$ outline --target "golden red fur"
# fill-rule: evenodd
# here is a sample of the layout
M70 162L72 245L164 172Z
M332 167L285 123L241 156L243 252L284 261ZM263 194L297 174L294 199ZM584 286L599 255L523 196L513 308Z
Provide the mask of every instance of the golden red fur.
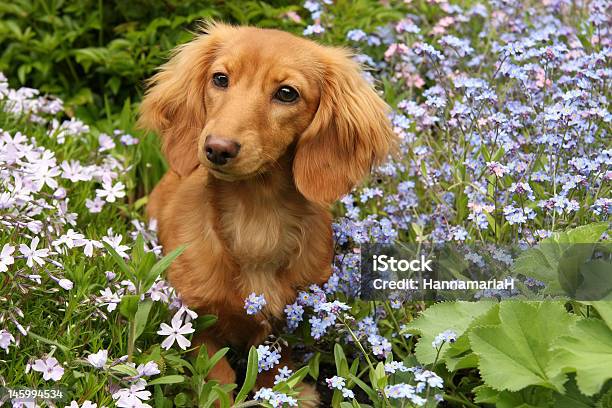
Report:
M209 354L224 346L244 347L260 343L282 319L284 306L295 301L296 291L313 283L321 284L330 277L333 252L331 218L328 207L367 175L372 165L384 159L395 143L395 137L386 118L387 107L362 76L359 67L344 49L328 47L276 30L211 24L194 40L177 48L173 56L149 82L149 88L141 106L140 124L160 134L164 153L171 168L156 187L149 198L148 215L158 220L159 238L166 252L184 244L190 245L169 269L168 278L187 305L201 313L216 314L219 319L213 328L197 335L197 342L207 344ZM211 160L209 144L213 139L233 144L239 151L226 162ZM267 306L257 316L247 316L243 300L252 292L265 295ZM224 383L233 382L236 374L224 358L209 375ZM300 96L289 104L275 97L279 87L291 86ZM260 375L259 386L270 386L275 373ZM225 87L214 81L212 75L224 75L228 81Z

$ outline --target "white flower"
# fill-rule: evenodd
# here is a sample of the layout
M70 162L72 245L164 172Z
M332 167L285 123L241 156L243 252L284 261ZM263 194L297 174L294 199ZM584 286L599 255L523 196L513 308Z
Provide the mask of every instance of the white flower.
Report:
M129 388L120 389L111 396L116 400L116 405L119 407L151 407L147 404L142 403L143 400L147 400L151 398L151 393L145 390L146 385L146 381L140 378L136 383L132 384Z
M71 160L70 162L63 161L60 166L63 171L61 177L69 180L74 183L80 181L88 181L92 179L92 177L86 169L82 167L78 161Z
M71 281L67 279L63 278L58 281L59 286L66 290L70 290L72 289L74 285L72 281Z
M38 358L32 366L32 370L43 373L43 379L47 381L51 379L57 381L61 379L64 373L64 369L54 357L50 357L44 360Z
M32 178L36 186L36 189L39 190L43 188L46 183L51 189L55 189L58 187L58 183L54 178L60 174L59 168L55 166L51 167L47 166L43 164L36 167L35 169L35 173Z
M78 402L73 400L70 404L69 406L65 406L65 408L97 408L97 404L90 402L92 401L86 400L84 401L82 405L79 406Z
M76 232L72 229L70 229L51 244L55 245L53 246L58 246L64 244L69 248L79 247L85 245L86 241L84 235Z
M11 255L14 253L15 247L8 244L4 244L4 245L1 252L0 250L0 272L6 272L8 269L8 265L10 265L14 263L14 257Z
M121 245L122 235L112 235L112 231L109 230L109 236L102 237L102 240L112 247L121 257L126 258L130 258L125 251L129 250L129 247L125 245Z
M196 312L190 309L186 306L182 305L176 314L181 316L182 318L183 314L185 314L187 323L188 321L197 319L198 315Z
M84 250L84 254L88 257L92 257L93 255L93 251L94 247L97 248L103 248L103 244L99 241L86 239L85 241Z
M150 376L155 375L160 373L157 363L153 361L150 361L145 364L140 364L137 368L137 370L140 376Z
M100 369L102 369L106 363L108 358L108 351L103 349L96 352L98 353L90 354L87 358L88 362L94 367Z
M110 181L102 183L102 189L97 189L96 193L98 197L105 197L106 201L111 203L115 202L117 198L124 197L126 195L125 190L125 185L120 181L112 185Z
M170 348L174 343L176 341L180 348L184 350L191 345L191 342L182 335L192 333L195 331L192 327L191 323L182 324L182 313L176 313L172 319L171 326L161 322L160 329L157 334L165 336L169 336L162 342L161 346L166 350Z
M104 133L100 133L99 138L98 136L98 141L100 145L100 148L98 149L100 152L108 150L115 148L115 143L112 138L108 135Z
M101 212L102 209L105 203L106 202L99 197L95 197L93 200L87 199L85 204L88 209L90 213L97 213Z
M4 329L0 330L0 348L4 349L7 353L8 352L8 348L10 344L15 342L15 339L11 333Z
M24 244L20 244L19 250L27 258L26 262L27 266L32 267L35 262L41 266L45 263L44 259L49 255L49 250L46 248L41 249L37 249L38 244L40 240L39 237L35 237L31 242L30 248Z
M115 310L118 304L121 300L117 294L112 292L110 288L106 288L100 291L101 297L97 298L96 300L99 306L106 305L109 313Z

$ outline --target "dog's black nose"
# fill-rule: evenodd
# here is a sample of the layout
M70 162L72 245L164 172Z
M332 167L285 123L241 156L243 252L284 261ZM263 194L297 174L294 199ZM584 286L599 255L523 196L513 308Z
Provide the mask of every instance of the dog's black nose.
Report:
M206 139L204 147L207 159L214 164L219 165L224 165L231 159L236 157L240 149L240 144L234 141L209 135Z

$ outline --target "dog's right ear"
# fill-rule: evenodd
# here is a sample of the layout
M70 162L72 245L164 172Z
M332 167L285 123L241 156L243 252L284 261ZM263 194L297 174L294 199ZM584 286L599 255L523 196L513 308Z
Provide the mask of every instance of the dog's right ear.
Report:
M222 35L230 26L210 23L204 27L205 34L201 34L193 40L175 49L170 60L161 67L159 71L147 81L147 91L140 107L139 127L157 132L162 141L162 150L171 168L182 176L190 174L198 165L197 151L198 137L205 124L204 91L208 80L209 68L221 43Z

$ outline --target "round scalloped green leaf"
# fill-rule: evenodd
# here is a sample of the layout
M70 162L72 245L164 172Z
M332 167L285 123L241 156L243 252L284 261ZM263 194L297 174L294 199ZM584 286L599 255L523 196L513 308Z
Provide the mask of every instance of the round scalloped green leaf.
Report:
M558 339L554 345L554 355L549 368L549 372L556 372L560 370L564 372L576 372L576 381L581 392L586 395L590 396L598 392L606 381L612 377L612 330L602 321L598 319L585 319L578 322L569 330L569 334Z
M546 368L552 359L551 344L559 337L567 333L568 327L572 326L575 319L568 314L561 303L553 302L541 302L507 301L500 304L500 325L474 328L469 335L472 349L479 359L478 367L485 384L498 390L518 391L531 385L538 385L553 389L563 393L566 377L560 369L547 371Z
M419 334L421 337L415 349L415 353L419 361L423 364L430 364L434 362L436 355L436 350L431 346L435 336L446 330L452 330L459 338L466 330L475 319L485 314L498 303L491 301L467 302L459 301L454 302L443 302L435 304L425 310L420 317L407 325L408 332ZM445 356L441 355L438 361L443 361Z

